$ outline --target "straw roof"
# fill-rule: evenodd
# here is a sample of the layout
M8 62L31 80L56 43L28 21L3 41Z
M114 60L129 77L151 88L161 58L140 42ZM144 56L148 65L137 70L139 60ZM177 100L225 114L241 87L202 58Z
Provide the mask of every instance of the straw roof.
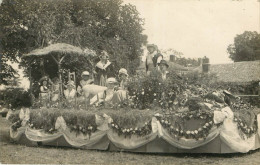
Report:
M211 64L209 67L209 73L211 73L216 74L217 78L217 81L224 82L232 82L245 83L253 81L260 81L260 61L245 61L241 62L237 62L228 64ZM201 66L195 69L196 70L201 72L202 71L202 67Z
M39 48L34 50L27 54L23 55L23 57L38 56L42 56L49 55L51 53L55 53L70 54L85 55L89 55L89 54L93 55L94 54L95 56L95 52L89 49L85 49L84 51L80 48L69 44L63 43L56 43L43 48Z

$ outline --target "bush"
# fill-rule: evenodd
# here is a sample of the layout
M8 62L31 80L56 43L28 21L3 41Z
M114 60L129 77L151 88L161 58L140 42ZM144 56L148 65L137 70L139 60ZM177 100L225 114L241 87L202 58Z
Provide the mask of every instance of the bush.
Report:
M16 88L12 89L8 89L1 91L0 92L0 100L2 100L4 105L7 106L8 106L13 109L17 109L23 107L30 107L32 105L29 92L24 90L24 89L19 88Z

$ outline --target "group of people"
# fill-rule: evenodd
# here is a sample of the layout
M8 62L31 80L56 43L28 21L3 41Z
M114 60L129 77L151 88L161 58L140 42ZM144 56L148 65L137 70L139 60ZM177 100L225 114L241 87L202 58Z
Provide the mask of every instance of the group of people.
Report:
M54 103L58 101L60 97L61 86L66 87L63 93L66 100L70 105L74 102L84 102L91 105L105 101L106 102L110 102L111 104L115 104L127 99L128 77L128 71L124 68L120 68L118 76L118 80L115 78L113 66L109 60L108 52L102 51L100 56L100 60L95 66L93 73L96 76L93 78L88 71L83 71L81 75L81 79L79 84L77 87L73 80L69 80L67 84L61 84L58 78L54 78L52 82L46 77L42 80L42 84L40 88L40 98L44 105L50 102ZM169 66L163 58L162 54L158 53L157 46L153 44L149 44L147 47L148 53L146 57L146 71L147 75L150 75L151 71L155 69L159 71L163 80L167 79L168 72L167 70ZM51 87L47 85L51 83Z

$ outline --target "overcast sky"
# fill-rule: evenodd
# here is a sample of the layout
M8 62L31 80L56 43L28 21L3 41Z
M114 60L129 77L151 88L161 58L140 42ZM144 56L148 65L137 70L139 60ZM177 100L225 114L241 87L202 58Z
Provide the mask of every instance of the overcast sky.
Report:
M259 2L256 0L242 0L238 1L226 0L124 0L125 3L130 3L136 6L139 12L141 17L145 19L144 33L148 35L148 42L157 44L159 48L165 49L172 48L178 51L183 52L185 57L202 57L206 55L210 58L210 63L226 63L231 62L226 51L228 45L233 43L234 38L237 34L241 34L245 31L259 31Z

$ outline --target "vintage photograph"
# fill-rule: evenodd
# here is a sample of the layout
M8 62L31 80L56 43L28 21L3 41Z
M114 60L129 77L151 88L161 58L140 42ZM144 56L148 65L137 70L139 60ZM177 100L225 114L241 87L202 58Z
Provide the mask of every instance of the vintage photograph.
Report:
M7 164L136 164L163 164L184 165L189 164L232 165L260 165L260 0L0 0L0 164Z

